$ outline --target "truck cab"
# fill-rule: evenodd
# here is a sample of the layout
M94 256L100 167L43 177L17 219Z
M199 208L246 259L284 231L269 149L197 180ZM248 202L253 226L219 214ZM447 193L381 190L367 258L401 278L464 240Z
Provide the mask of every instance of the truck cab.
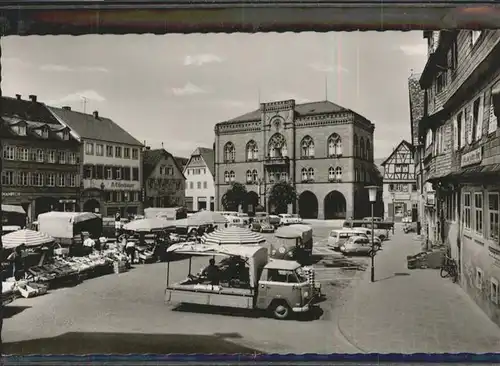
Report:
M284 227L280 227L275 234L277 240L271 247L270 259L295 260L302 264L306 264L312 256L313 238L312 228L309 225L295 224Z

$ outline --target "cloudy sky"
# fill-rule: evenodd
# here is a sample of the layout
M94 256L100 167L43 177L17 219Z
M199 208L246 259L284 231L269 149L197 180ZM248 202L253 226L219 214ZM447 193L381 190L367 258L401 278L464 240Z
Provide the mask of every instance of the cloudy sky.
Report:
M410 132L407 80L412 71L420 72L426 61L426 48L421 32L307 33L278 34L146 35L108 36L39 36L2 38L2 88L5 96L36 94L40 101L57 106L68 105L83 112L85 96L87 113L98 110L101 115L112 118L138 139L153 147L164 146L174 154L187 156L198 146L211 146L214 139L213 129L215 124L258 108L259 97L261 102L294 98L298 102L323 100L327 97L331 101L356 111L375 123L375 156L379 158L387 156L401 138L410 139Z

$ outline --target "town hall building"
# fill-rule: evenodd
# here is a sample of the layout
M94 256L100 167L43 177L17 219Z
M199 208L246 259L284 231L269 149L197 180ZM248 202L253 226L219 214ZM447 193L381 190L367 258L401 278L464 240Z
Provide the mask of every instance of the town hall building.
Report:
M381 177L373 162L373 135L375 126L369 120L355 112L329 101L323 101L300 104L296 104L294 99L260 104L259 109L224 122L218 123L215 127L215 180L216 210L223 210L221 199L235 181L246 185L248 195L247 204L243 210L260 205L270 212L269 193L274 183L283 180L289 181L296 188L298 199L293 205L292 211L304 218L335 219L370 216L370 208L366 186L373 184L381 185ZM376 208L379 211L383 210L381 193Z

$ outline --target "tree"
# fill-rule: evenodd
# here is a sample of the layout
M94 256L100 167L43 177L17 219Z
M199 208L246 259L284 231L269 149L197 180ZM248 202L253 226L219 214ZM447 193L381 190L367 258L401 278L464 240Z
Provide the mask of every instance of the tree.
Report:
M225 210L230 211L238 211L239 205L245 205L247 197L247 192L246 187L242 184L237 182L233 182L230 189L222 196L221 202Z
M278 214L287 212L287 208L288 204L291 204L296 201L297 195L295 187L288 182L282 181L273 185L271 189L269 194L269 198L270 206L274 208L274 211Z

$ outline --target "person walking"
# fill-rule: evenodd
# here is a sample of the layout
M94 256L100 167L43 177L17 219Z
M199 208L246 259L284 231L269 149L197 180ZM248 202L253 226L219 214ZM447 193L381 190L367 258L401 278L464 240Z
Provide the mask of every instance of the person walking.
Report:
M131 239L127 241L125 248L126 253L129 258L131 264L134 264L135 262L135 254L136 250L135 241L134 239Z

